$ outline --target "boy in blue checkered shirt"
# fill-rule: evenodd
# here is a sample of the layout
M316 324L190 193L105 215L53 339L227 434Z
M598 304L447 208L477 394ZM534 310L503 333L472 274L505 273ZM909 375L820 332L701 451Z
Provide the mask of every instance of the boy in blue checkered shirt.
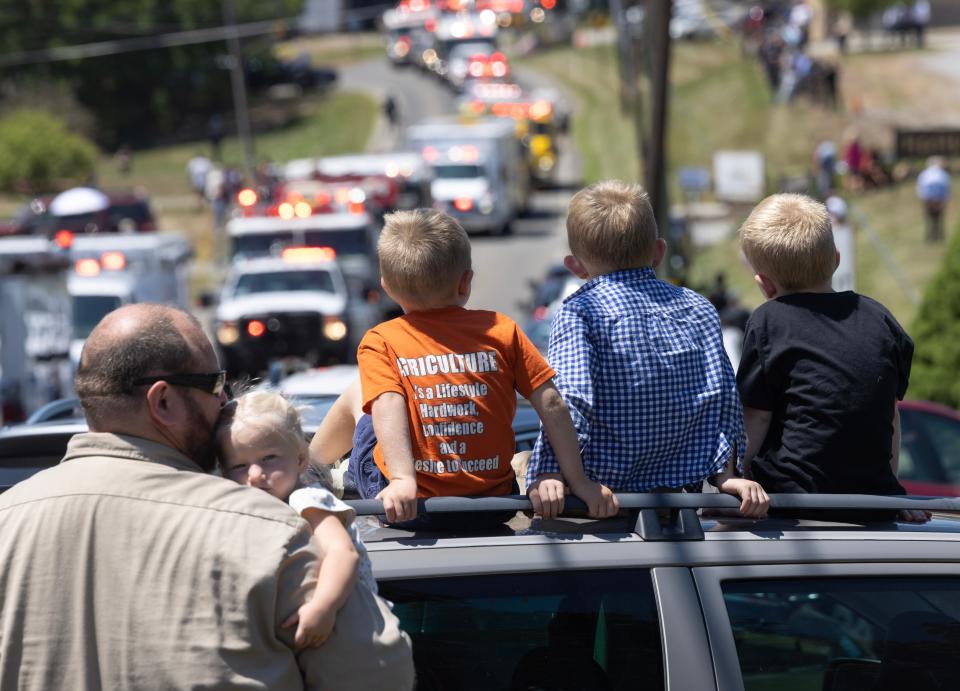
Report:
M564 260L568 269L588 282L564 301L554 320L547 358L557 372L556 383L571 412L580 442L583 470L589 479L616 491L629 492L698 490L706 479L723 491L740 497L743 515L763 516L770 500L758 483L736 476L745 448L743 414L732 367L723 348L719 318L711 303L695 292L658 280L653 270L663 260L666 244L658 235L656 222L647 195L639 186L617 181L605 181L586 187L572 198L568 212L567 229L571 255ZM528 464L527 481L531 499L546 518L560 512L563 505L563 478L576 476L580 469L563 467L542 431Z

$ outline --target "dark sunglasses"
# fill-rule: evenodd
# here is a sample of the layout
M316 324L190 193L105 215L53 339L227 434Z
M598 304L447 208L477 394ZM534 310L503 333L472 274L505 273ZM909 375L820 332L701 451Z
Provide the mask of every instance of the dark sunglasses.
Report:
M156 375L135 380L133 384L137 386L146 385L151 385L159 381L164 381L171 385L188 387L197 389L218 397L226 390L226 372L222 370L218 372L205 374L185 373L179 373L164 375Z

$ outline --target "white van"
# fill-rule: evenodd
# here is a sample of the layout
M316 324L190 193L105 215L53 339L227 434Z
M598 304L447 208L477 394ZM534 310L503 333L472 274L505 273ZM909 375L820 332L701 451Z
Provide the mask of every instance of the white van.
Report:
M485 231L494 234L510 233L513 222L527 206L530 188L525 157L512 120L485 118L464 122L454 119L434 119L408 128L408 140L432 169L431 194L435 207L458 219L467 231Z

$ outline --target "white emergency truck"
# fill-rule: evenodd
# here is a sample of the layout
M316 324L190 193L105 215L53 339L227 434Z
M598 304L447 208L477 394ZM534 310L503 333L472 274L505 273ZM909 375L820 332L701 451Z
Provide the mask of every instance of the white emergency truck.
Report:
M189 299L189 268L193 253L192 247L183 236L173 233L151 234L100 234L75 237L71 251L73 270L69 277L68 288L72 300L73 334L70 349L71 360L76 366L85 340L91 331L108 312L127 304L148 302L174 305L183 308L187 307Z
M322 213L300 218L285 219L275 216L259 216L234 218L227 223L227 232L230 239L232 261L268 256L277 256L285 247L331 247L352 292L362 295L379 290L379 268L376 249L379 228L367 213Z
M287 247L277 256L235 261L226 280L216 312L215 331L224 366L232 375L243 374L256 376L279 361L298 362L316 365L353 361L361 336L381 319L381 313L376 305L349 291L333 250L328 247Z
M67 287L70 258L65 246L69 240L58 245L43 236L0 238L0 406L0 424L17 423L45 403L72 394L72 373L68 356L71 333L71 307Z
M515 134L515 125L511 119L483 118L478 120L434 119L408 128L408 141L421 155L432 170L431 195L435 207L458 219L467 231L485 231L494 234L510 233L513 222L527 206L530 188L530 180L524 151Z

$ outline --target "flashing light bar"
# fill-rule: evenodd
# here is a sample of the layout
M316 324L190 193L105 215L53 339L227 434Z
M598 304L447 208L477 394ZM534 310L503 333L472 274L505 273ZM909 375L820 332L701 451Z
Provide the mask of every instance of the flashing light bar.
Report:
M289 247L282 250L281 257L284 261L292 263L326 261L333 261L336 257L336 251L331 247Z
M281 219L288 220L294 218L295 214L295 210L293 205L288 202L284 202L279 205L277 210L277 214Z

